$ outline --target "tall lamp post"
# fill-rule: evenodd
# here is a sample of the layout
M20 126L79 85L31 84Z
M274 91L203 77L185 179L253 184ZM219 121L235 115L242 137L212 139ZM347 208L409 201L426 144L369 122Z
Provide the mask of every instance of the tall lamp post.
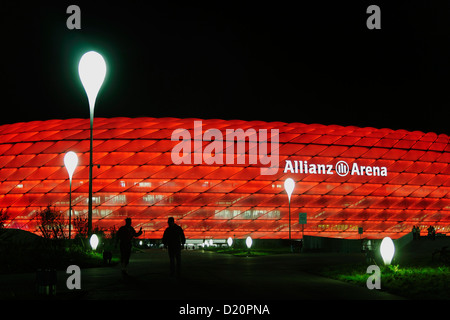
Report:
M102 85L106 74L106 64L102 56L98 53L94 51L89 51L81 57L78 68L80 79L86 92L88 98L90 110L90 150L89 173L89 187L88 210L88 234L92 235L92 178L93 156L93 129L94 109L97 96Z
M72 210L71 191L72 180L73 174L77 166L78 162L78 158L75 152L71 151L70 151L65 154L64 159L64 163L68 173L69 177L70 188L69 195L69 239L71 239L71 214Z
M291 243L291 211L290 204L291 196L295 186L295 183L293 179L291 178L287 178L284 183L284 187L288 196L289 208L289 240ZM291 245L292 247L292 242Z

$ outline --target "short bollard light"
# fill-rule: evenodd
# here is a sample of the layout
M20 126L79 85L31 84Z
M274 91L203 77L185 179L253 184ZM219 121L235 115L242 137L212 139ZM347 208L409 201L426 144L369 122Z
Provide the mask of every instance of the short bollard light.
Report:
M252 238L249 236L246 238L246 245L249 250L250 250L251 247L253 242Z
M96 250L99 243L99 239L97 235L96 234L92 234L91 238L90 239L90 244L93 250Z
M393 242L391 238L389 237L385 237L382 241L380 247L380 252L385 265L390 265L394 256L395 251L395 247Z
M233 240L230 236L227 240L227 243L230 248L233 244Z

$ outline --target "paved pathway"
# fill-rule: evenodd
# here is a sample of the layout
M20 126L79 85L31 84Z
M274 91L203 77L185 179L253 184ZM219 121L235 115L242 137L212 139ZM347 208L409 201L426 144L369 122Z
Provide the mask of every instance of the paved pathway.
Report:
M155 249L132 254L128 278L122 276L118 265L110 267L81 269L81 290L68 290L66 284L67 274L63 271L58 272L57 299L106 299L199 300L221 299L232 300L256 300L351 299L400 299L399 297L377 290L373 290L315 275L309 271L319 266L361 261L363 256L356 254L287 254L256 257L237 257L229 255L197 251L183 251L182 276L178 279L168 277L168 257L165 251ZM36 299L35 274L19 274L15 275L0 275L0 299L28 298Z

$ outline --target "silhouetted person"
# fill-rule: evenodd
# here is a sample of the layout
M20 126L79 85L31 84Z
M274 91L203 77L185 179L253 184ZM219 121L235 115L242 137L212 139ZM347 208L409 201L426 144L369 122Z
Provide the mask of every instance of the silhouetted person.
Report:
M174 217L169 217L168 220L169 227L165 231L162 239L164 246L168 248L169 257L170 261L170 274L171 276L175 275L175 259L176 261L176 267L177 275L180 276L181 266L181 251L182 247L185 243L185 236L183 231L181 227L174 223Z
M116 246L118 241L120 241L121 263L122 268L122 272L125 276L127 273L127 266L128 266L131 253L132 245L132 239L141 235L142 233L142 226L138 232L134 231L136 230L131 226L131 218L126 218L124 226L120 227L116 235L117 236L116 241Z
M435 228L432 226L431 226L427 229L428 231L428 238L432 240L435 240Z
M112 256L112 252L110 251L104 250L103 253L103 258L104 264L109 264L107 265L111 264Z

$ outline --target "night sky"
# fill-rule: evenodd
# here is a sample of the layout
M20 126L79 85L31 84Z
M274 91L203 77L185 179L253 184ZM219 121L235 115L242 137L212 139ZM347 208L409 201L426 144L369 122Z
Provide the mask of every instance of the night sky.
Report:
M89 3L60 1L58 5L38 2L1 4L2 115L0 124L35 120L81 118L89 118L87 98L78 76L78 62L84 52L94 49L104 56L108 69L106 79L97 99L95 117L162 117L238 119L383 127L449 134L450 78L450 3L443 1L360 1L338 1L290 2L213 2L209 4L189 1L177 5L150 1L134 2L114 1ZM66 27L67 7L75 3L81 8L81 30L70 30ZM368 30L366 9L372 3L381 7L381 30Z

